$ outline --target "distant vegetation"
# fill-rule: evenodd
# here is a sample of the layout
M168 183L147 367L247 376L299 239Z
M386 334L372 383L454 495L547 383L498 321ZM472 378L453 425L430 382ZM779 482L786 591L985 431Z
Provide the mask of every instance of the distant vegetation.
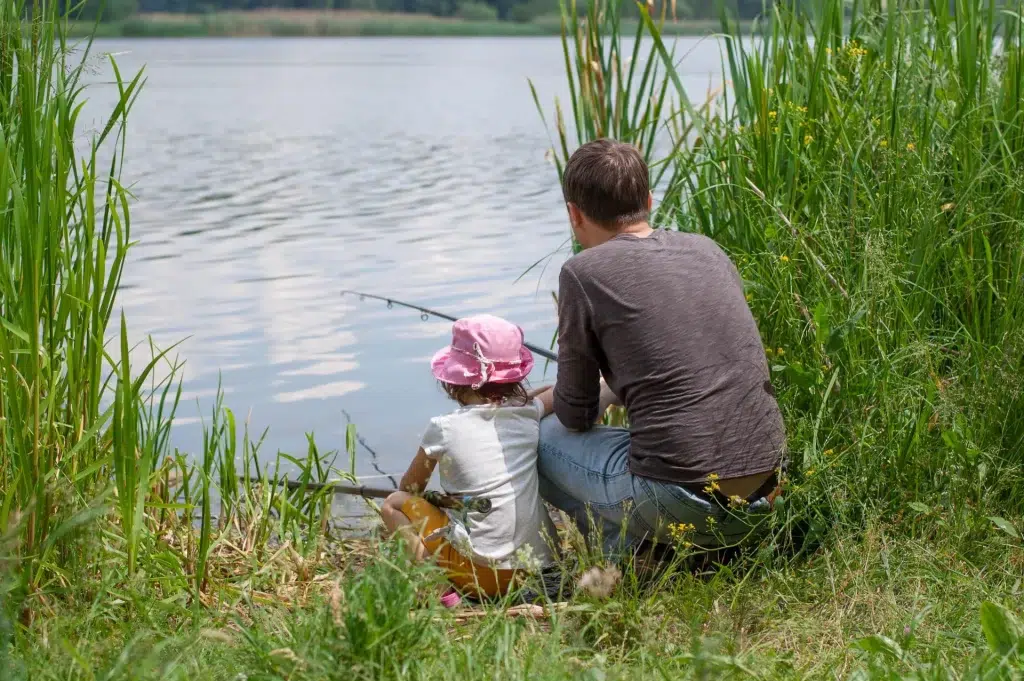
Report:
M467 3L461 7L457 17L439 17L427 14L412 14L346 11L265 9L261 10L238 10L200 14L142 13L111 22L77 21L70 29L75 36L122 37L274 36L278 37L307 36L335 37L352 36L517 36L558 35L562 29L559 16L541 16L527 22L497 20L493 7L482 3ZM666 21L662 32L673 35L704 35L715 30L720 24L711 20ZM634 30L639 24L636 19L623 25Z
M477 23L475 32L502 34L531 34L557 32L561 10L559 0L86 0L74 3L64 0L71 16L90 25L99 20L119 27L101 29L100 33L135 35L200 35L249 34L352 35L382 33L459 33L467 29L444 29L458 23ZM670 33L702 33L718 24L719 4L716 0L681 0L667 4L666 13L676 24ZM729 13L744 20L762 13L763 3L752 0L728 0ZM637 22L640 15L635 0L622 0L620 10L623 20ZM581 15L587 12L589 0L578 0L576 10ZM429 24L422 20L445 19L449 22ZM505 26L485 27L498 22Z

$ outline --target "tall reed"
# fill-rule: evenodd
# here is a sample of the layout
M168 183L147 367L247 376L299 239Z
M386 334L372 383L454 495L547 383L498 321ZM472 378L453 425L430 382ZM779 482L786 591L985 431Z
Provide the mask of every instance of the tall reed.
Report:
M14 568L21 597L67 584L81 567L117 555L118 575L131 580L142 569L200 603L209 581L209 560L225 533L240 535L251 553L276 537L309 551L329 529L330 493L305 489L278 490L279 470L247 476L260 444L250 441L247 429L239 443L234 415L218 400L197 461L172 448L170 433L182 391L177 369L168 352L149 345L150 361L133 365L126 319L110 329L131 238L130 197L121 180L127 119L143 85L142 72L125 79L111 56L109 63L117 96L102 128L83 142L79 117L87 93L86 74L91 65L91 40L69 45L60 3L19 1L0 5L0 273L0 568ZM305 459L290 458L302 481L322 482L335 471L311 441ZM167 547L160 538L182 533L179 543ZM238 452L244 457L245 481L238 480ZM214 505L219 497L220 507L215 526Z
M0 6L0 197L4 204L0 217L0 437L0 527L22 523L21 546L26 583L38 587L45 568L69 559L67 541L75 527L102 512L94 503L97 470L115 467L124 520L130 526L133 515L123 495L132 491L129 471L135 470L137 423L117 420L129 417L123 407L139 399L138 387L128 380L127 356L117 376L106 371L109 361L104 339L129 244L128 194L119 182L125 120L142 83L141 74L123 80L112 61L119 96L102 131L94 135L83 158L76 148L85 86L83 79L88 43L77 60L70 53L56 3L34 3L30 9L22 0ZM103 408L102 397L114 378L115 409ZM126 330L123 326L121 350L126 351Z
M670 62L668 70L663 67L655 44L645 40L649 29L644 23L638 23L631 40L623 34L624 26L620 16L621 2L590 2L585 15L579 15L576 0L560 0L561 16L561 42L569 95L568 112L556 97L553 120L555 135L550 153L560 181L570 154L570 140L579 145L590 139L609 137L633 144L640 150L653 172L652 183L657 186L670 166L665 161L665 149L656 150L656 144L665 138L661 129L669 119L681 124L669 144L668 157L677 152L700 117L691 107L687 119L669 110L672 79L675 75ZM664 30L669 11L675 12L675 3L662 2L656 30ZM550 137L550 128L535 87L530 80L531 95Z

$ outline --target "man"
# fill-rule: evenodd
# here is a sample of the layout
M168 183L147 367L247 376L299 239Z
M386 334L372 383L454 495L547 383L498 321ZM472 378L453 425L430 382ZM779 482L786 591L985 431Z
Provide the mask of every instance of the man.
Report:
M548 502L569 514L587 536L600 535L606 554L632 550L643 540L663 542L673 538L702 546L726 546L751 533L751 519L772 507L786 437L756 323L747 305L741 279L731 261L711 239L697 234L652 229L648 223L652 202L647 165L634 147L606 139L583 144L568 161L563 176L563 192L573 233L583 250L563 264L559 279L558 366L555 386L537 391L550 415L542 421L538 461L541 494ZM609 404L625 405L629 429L595 426Z

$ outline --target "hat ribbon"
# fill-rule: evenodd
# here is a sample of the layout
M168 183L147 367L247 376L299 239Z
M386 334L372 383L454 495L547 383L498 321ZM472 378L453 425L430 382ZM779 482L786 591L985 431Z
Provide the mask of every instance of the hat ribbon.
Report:
M452 349L462 354L474 357L480 363L480 379L471 385L472 389L477 390L483 385L487 383L488 379L496 361L488 358L484 355L478 342L473 342L473 353L466 350L453 346ZM521 359L514 360L502 360L501 363L513 365L517 365L521 364Z

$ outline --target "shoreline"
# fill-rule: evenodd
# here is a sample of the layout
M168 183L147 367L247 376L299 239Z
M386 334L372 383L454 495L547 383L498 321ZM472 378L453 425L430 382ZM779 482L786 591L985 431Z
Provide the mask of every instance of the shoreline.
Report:
M251 10L195 14L139 14L120 21L95 24L91 22L68 22L69 37L124 38L219 38L432 37L557 37L561 35L561 23L559 17L541 17L525 23L511 21L446 18L413 14L392 14L352 11ZM721 24L716 20L667 20L663 27L663 34L680 37L701 37L721 32ZM636 33L638 22L634 20L622 20L622 34L628 36ZM744 31L750 28L750 22L744 22Z

